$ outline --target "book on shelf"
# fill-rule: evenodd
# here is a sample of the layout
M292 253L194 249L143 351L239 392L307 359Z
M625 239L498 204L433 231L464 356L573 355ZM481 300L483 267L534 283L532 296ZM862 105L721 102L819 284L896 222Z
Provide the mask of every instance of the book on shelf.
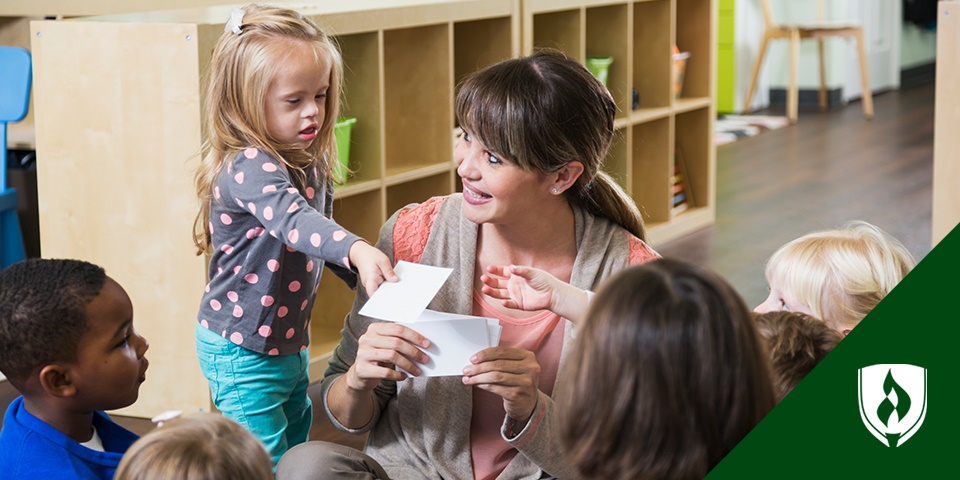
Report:
M671 194L672 194L671 209L672 214L676 215L695 205L692 189L690 185L688 173L680 148L677 145L674 157Z

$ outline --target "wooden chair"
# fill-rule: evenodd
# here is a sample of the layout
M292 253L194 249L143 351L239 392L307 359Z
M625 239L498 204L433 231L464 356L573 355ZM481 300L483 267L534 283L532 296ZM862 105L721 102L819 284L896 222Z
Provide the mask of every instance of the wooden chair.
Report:
M760 0L765 22L765 28L761 48L757 59L744 105L744 112L751 112L751 102L756 86L759 74L769 42L776 39L786 39L790 40L789 83L787 95L787 115L791 123L797 122L798 98L798 82L797 75L801 40L812 38L817 40L818 46L820 73L819 103L821 110L826 110L827 104L826 79L824 55L824 39L831 37L851 37L856 40L862 85L862 106L865 117L869 120L873 118L873 108L872 95L869 82L867 60L862 27L855 22L823 21L823 0L817 1L817 22L805 24L781 25L774 22L769 0Z
M6 177L7 159L7 123L21 120L27 114L31 77L31 56L24 48L0 46L0 110L0 172L0 270L25 258L25 249L17 215L17 194L15 189L7 187Z

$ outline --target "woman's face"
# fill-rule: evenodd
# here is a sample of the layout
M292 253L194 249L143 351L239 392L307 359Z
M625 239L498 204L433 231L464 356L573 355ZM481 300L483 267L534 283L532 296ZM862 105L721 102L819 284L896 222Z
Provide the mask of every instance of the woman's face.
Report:
M474 223L519 224L527 221L531 215L537 215L538 207L551 196L547 176L522 169L516 164L487 149L479 140L473 137L471 132L464 130L456 146L455 157L458 167L457 171L463 183L463 214Z

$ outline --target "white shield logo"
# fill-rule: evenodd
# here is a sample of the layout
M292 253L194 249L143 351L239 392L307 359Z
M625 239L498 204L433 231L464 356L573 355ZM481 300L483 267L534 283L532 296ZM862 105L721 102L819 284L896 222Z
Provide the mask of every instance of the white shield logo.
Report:
M889 447L897 447L913 436L922 424L926 415L927 399L927 372L925 368L906 364L879 364L863 368L858 370L858 391L860 415L865 426L880 442Z

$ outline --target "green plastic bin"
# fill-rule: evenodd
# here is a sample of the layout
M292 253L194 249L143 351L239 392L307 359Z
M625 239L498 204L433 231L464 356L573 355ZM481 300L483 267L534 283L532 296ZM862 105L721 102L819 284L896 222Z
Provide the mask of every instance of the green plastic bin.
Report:
M340 118L335 125L335 136L339 162L333 165L332 172L335 182L343 184L346 180L349 170L349 160L352 128L357 122L357 118Z
M590 56L586 58L585 64L590 71L607 87L608 74L610 65L614 62L614 57L600 57Z

